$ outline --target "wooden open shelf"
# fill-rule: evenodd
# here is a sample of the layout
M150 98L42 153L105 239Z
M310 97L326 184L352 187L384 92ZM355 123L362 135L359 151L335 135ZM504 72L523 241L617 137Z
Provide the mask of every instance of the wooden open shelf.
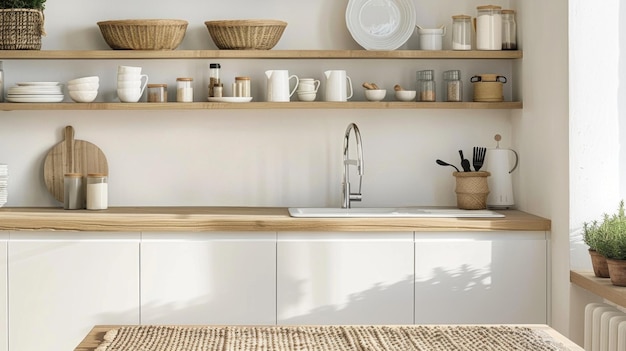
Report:
M135 50L0 50L0 59L8 60L13 59L138 59L519 59L523 57L523 52L518 50L506 51L480 51L476 50L464 51L442 50L435 51L411 50L378 51L366 50L173 50L169 51Z
M478 102L400 102L394 101L372 102L366 101L344 102L325 102L321 101L311 102L265 102L231 103L202 102L182 103L177 102L157 103L140 102L136 103L103 102L85 103L64 102L60 103L0 103L0 111L62 110L185 110L204 110L247 109L257 110L262 109L521 109L523 106L522 102L488 102L484 103Z
M570 281L574 284L610 301L623 307L626 307L626 287L614 286L609 278L599 278L595 276L593 272L570 271Z

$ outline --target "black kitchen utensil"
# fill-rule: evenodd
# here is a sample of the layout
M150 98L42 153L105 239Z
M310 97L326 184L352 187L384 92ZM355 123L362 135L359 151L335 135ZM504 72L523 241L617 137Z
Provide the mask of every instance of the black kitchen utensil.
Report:
M460 172L458 168L457 167L453 165L443 161L439 159L437 159L436 162L438 165L446 166L450 166L456 169L457 172Z
M483 165L486 153L486 148L484 147L474 147L473 150L473 166L475 171L479 171L480 169Z
M466 172L471 172L471 168L469 160L464 158L463 151L459 149L459 153L461 158L461 165L465 173Z

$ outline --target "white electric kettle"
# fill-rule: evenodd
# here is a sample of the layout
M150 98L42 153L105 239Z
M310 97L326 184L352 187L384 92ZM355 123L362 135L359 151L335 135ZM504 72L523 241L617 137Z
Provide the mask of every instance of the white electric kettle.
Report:
M487 150L485 160L485 164L486 170L492 174L488 179L489 194L486 203L488 208L501 209L506 209L514 206L514 199L512 179L511 173L517 168L519 161L518 153L514 150L500 148L499 143L501 137L498 133L494 138L497 142L496 148ZM514 162L511 162L510 155L514 155Z
M267 101L274 102L289 102L291 97L296 90L299 83L299 78L295 75L289 75L288 70L269 70L265 72L267 79ZM294 77L296 82L294 88L290 92L290 80Z

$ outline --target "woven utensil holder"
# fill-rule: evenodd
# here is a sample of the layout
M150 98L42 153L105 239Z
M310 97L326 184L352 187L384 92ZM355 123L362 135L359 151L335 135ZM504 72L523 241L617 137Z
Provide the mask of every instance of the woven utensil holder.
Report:
M477 210L482 209L486 209L486 203L489 192L487 178L491 174L488 172L480 171L478 172L453 172L453 174L456 179L456 187L455 191L457 195L457 207L460 209Z
M0 9L0 50L41 50L41 37L45 35L44 26L44 16L42 10L30 9Z

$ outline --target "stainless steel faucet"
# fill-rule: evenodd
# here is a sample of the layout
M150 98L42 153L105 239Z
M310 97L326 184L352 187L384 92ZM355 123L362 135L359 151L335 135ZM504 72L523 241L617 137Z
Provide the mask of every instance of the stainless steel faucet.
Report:
M343 151L343 161L344 167L343 171L342 194L342 208L351 208L351 201L361 201L362 197L361 190L363 174L363 153L361 135L359 129L355 123L350 123L347 128L345 133ZM351 193L349 165L356 165L359 178L359 187L357 193ZM350 134L353 129L356 138L357 154L357 159L355 160L349 158L349 148Z

